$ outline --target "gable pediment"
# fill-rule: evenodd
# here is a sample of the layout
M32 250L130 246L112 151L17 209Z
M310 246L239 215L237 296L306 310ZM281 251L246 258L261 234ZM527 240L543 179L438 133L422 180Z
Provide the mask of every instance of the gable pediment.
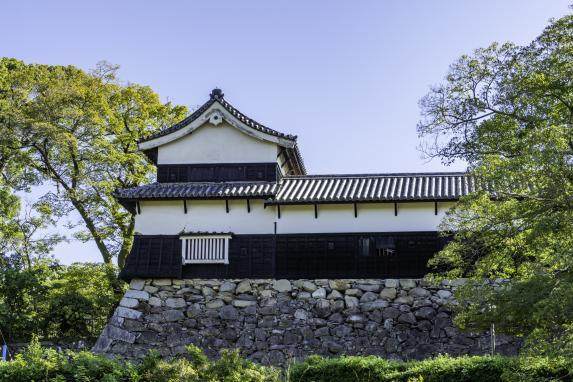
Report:
M293 148L296 143L296 136L280 133L260 124L257 122L245 116L223 99L222 93L212 93L210 100L187 118L181 122L142 141L138 142L140 150L148 150L171 142L189 134L206 124L213 126L217 126L224 121L241 132L254 138L269 142L274 143L286 148Z
M280 150L279 156L283 156L282 160L289 162L294 174L305 174L306 172L297 144L297 136L281 133L265 126L258 122L246 116L224 99L224 95L220 89L214 89L211 93L208 101L182 121L174 125L140 141L138 145L139 149L147 154L156 164L157 158L157 148L185 137L202 127L230 126L244 134L263 142L276 144Z

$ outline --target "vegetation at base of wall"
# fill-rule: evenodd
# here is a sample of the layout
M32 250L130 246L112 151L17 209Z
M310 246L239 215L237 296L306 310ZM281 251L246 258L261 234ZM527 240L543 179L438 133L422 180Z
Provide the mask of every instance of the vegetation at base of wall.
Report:
M237 351L225 351L217 361L210 362L200 349L192 345L188 346L188 353L186 357L170 361L162 361L157 353L152 352L138 365L127 363L86 352L74 352L68 351L59 353L51 349L42 348L35 339L25 352L17 356L14 360L6 362L0 362L0 381L21 382L33 381L38 382L50 381L59 382L93 382L97 381L114 382L267 382L280 381L280 370L274 368L257 365L242 358Z
M518 381L525 382L558 380L563 381L573 381L573 361L562 358L519 358L480 356L447 357L443 356L433 359L421 361L402 362L392 361L373 356L357 357L324 358L317 356L310 356L304 362L296 364L290 369L289 382L328 382L332 381L343 382L454 382L481 382Z
M110 382L282 382L444 382L454 382L543 381L573 381L573 361L565 358L516 358L480 356L471 357L467 356L454 358L443 356L431 360L404 362L390 361L376 356L327 358L312 355L303 362L296 363L285 371L272 367L258 365L242 358L237 351L223 351L219 360L210 361L200 349L192 345L187 348L188 353L182 358L168 361L161 360L158 353L152 352L139 364L127 363L86 352L59 352L42 348L35 339L25 352L8 362L0 362L0 381L21 382L27 381L88 382L102 381Z
M3 258L0 262L0 328L6 340L10 342L27 341L34 335L42 339L85 339L98 337L118 302L107 276L108 272L117 272L105 264L87 263L76 263L66 266L49 259L35 260L29 265L25 266L15 258Z

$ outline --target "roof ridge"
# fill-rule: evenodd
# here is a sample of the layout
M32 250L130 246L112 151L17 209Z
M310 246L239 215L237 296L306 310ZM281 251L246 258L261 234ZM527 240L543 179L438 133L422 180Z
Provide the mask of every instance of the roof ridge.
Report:
M317 178L331 178L335 177L346 178L354 178L377 177L410 177L433 176L464 176L469 174L466 172L415 172L409 173L405 172L403 173L368 173L346 174L318 174L296 175L287 175L282 179L294 179Z
M143 143L179 130L195 120L217 101L225 110L226 110L248 126L254 129L267 134L291 140L296 141L297 137L296 135L288 134L279 132L266 126L247 116L241 112L224 98L224 95L221 89L216 88L211 91L209 100L202 105L188 116L179 122L169 127L163 129L139 140L138 143Z

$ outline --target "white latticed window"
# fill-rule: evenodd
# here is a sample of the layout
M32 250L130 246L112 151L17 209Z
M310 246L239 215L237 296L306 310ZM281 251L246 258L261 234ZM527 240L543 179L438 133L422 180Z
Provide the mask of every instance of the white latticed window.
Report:
M229 248L229 243L230 235L186 235L180 237L182 244L182 250L183 264L208 264L217 263L228 264Z

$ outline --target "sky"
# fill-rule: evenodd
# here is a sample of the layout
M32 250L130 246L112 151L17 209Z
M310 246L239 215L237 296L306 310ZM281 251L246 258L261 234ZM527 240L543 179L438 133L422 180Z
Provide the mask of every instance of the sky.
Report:
M121 80L151 86L164 100L194 108L205 102L212 88L222 87L226 99L248 116L278 131L297 135L308 172L312 174L455 171L465 170L462 162L446 167L438 161L427 161L420 152L416 124L420 118L419 99L426 94L431 86L442 81L451 63L461 55L496 41L526 44L537 36L552 18L569 13L571 0L479 0L340 1L328 0L252 1L248 0L190 1L33 1L20 0L0 2L0 56L14 57L30 63L73 65L88 70L103 60L120 66ZM76 261L100 261L100 256L94 244L73 242L59 245L55 255L65 263Z

